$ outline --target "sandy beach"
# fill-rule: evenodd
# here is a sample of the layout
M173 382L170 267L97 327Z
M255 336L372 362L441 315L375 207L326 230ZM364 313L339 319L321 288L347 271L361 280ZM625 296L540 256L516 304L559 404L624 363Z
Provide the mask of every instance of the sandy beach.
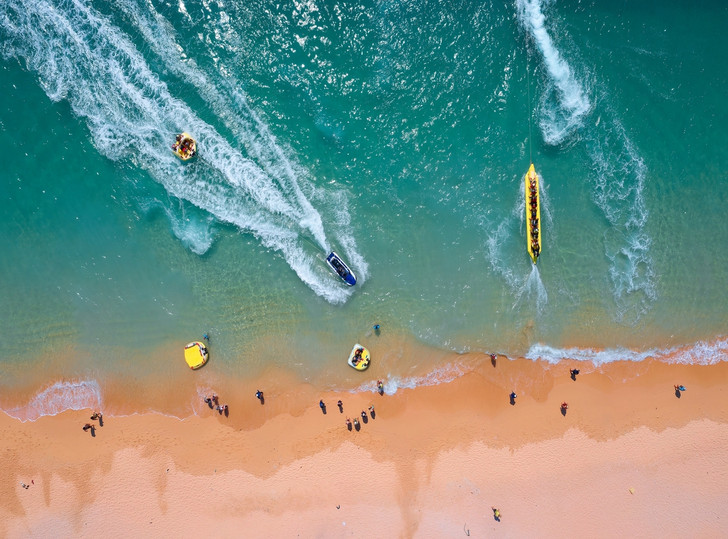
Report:
M728 400L725 395L728 367L724 362L709 366L669 364L652 361L611 363L598 368L580 365L581 373L572 381L567 360L556 366L524 359L472 357L473 370L451 382L379 395L373 392L320 393L312 386L279 374L273 390L260 379L266 403L260 404L251 389L219 391L220 401L230 405L229 418L201 405L196 415L182 419L154 412L123 415L106 414L93 435L80 429L89 420L90 410L72 411L24 422L3 414L0 418L0 445L5 461L1 476L0 533L3 537L140 537L192 537L205 533L217 536L341 537L578 536L676 536L711 537L728 535L728 465ZM358 430L347 431L345 423L373 405L376 413ZM325 415L317 404L320 398L328 405ZM672 386L686 385L679 398ZM508 401L511 390L517 393L514 405ZM493 507L500 509L500 522L494 518ZM343 414L335 405L343 400ZM569 403L564 415L559 405Z

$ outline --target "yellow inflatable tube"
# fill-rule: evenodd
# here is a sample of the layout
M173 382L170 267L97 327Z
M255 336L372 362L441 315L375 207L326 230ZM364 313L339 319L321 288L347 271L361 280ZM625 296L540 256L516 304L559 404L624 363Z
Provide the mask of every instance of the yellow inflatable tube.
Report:
M202 342L196 341L197 342L192 342L186 345L184 351L185 361L191 369L198 369L204 365L205 365L209 357L209 353L207 347Z
M353 347L348 360L348 364L353 368L359 371L364 371L369 367L370 359L370 355L369 350L357 343Z

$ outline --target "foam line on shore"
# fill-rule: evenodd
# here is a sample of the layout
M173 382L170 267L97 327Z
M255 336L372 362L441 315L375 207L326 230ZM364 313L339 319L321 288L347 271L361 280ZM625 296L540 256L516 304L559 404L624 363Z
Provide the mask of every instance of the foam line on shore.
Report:
M666 363L706 365L711 365L724 361L728 361L728 337L721 337L712 342L700 341L690 345L667 348L654 348L643 351L633 350L626 348L595 349L589 348L559 348L539 343L532 346L525 355L526 359L542 360L552 364L557 364L565 360L589 361L596 366L617 361L629 361L638 362L653 359Z
M86 409L101 410L103 402L101 389L97 381L90 379L82 380L63 380L55 382L38 392L24 405L4 410L9 415L21 421L34 421L43 416L53 416L69 410L79 410Z

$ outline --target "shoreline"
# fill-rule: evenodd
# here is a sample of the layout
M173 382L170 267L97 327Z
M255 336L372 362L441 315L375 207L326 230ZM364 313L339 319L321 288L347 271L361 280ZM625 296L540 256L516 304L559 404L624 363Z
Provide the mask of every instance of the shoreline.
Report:
M212 362L198 371L191 371L183 366L178 348L165 347L151 354L152 360L139 369L128 361L109 372L93 369L71 369L75 376L63 375L60 364L75 365L71 351L67 351L58 358L43 359L25 370L22 379L15 380L11 370L0 397L0 412L25 421L85 408L103 409L113 415L130 415L140 413L157 413L182 418L195 416L204 411L201 401L205 394L215 392L233 395L242 403L248 403L242 395L264 387L287 396L286 405L300 411L297 401L305 401L304 387L310 386L309 394L323 391L345 393L376 392L376 380L383 380L387 394L420 387L448 384L467 374L479 371L487 380L494 374L498 383L509 385L518 392L517 386L523 380L528 388L530 383L524 373L531 373L538 377L540 372L567 368L580 368L585 373L624 363L630 374L639 373L649 364L708 366L728 362L728 338L718 337L712 341L700 341L689 345L644 352L624 350L623 359L615 360L621 349L564 349L565 355L556 361L553 355L556 351L548 346L536 351L544 354L539 358L530 357L512 358L499 354L499 366L516 360L520 366L517 370L499 369L510 373L510 382L498 372L490 373L488 355L477 352L461 353L436 349L409 339L387 338L370 345L375 360L370 368L362 373L354 371L341 360L303 367L298 363L293 367L273 364L244 373L243 366ZM535 371L530 364L540 365Z
M612 363L588 369L578 361L556 365L524 359L496 360L481 356L473 369L448 383L398 390L394 395L324 391L284 373L268 372L264 406L247 387L219 390L220 402L230 404L229 418L206 408L200 396L200 415L179 419L154 412L117 416L105 410L104 423L93 438L79 427L88 421L89 410L69 411L24 423L0 413L1 449L11 464L3 473L0 535L15 537L24 532L91 536L117 529L143 533L177 530L181 537L212 530L233 537L241 524L252 533L367 535L375 525L382 535L408 537L463 533L462 523L452 530L461 515L469 529L556 535L568 520L570 534L670 533L670 525L679 525L689 507L691 524L707 534L728 532L728 513L721 501L728 495L728 472L723 464L728 452L728 409L724 387L728 377L728 362L711 365L668 364L655 361ZM373 404L377 414L357 431L346 430L344 420ZM212 498L181 510L197 493L209 492ZM503 521L494 521L490 506L499 506ZM672 387L679 383L688 387L678 399ZM582 370L574 382L567 372L576 366ZM558 410L562 400L570 404L565 416ZM317 405L320 398L328 404L325 416ZM518 394L515 405L508 403L511 389ZM335 407L337 399L344 401L344 414Z

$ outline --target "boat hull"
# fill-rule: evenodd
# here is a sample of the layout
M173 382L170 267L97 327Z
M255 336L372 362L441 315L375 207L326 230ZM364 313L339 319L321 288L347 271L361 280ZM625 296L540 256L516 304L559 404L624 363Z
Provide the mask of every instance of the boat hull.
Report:
M532 163L524 178L525 186L525 211L527 238L527 251L532 260L535 265L542 251L542 246L543 234L541 225L540 210L540 177L536 174L534 165Z

